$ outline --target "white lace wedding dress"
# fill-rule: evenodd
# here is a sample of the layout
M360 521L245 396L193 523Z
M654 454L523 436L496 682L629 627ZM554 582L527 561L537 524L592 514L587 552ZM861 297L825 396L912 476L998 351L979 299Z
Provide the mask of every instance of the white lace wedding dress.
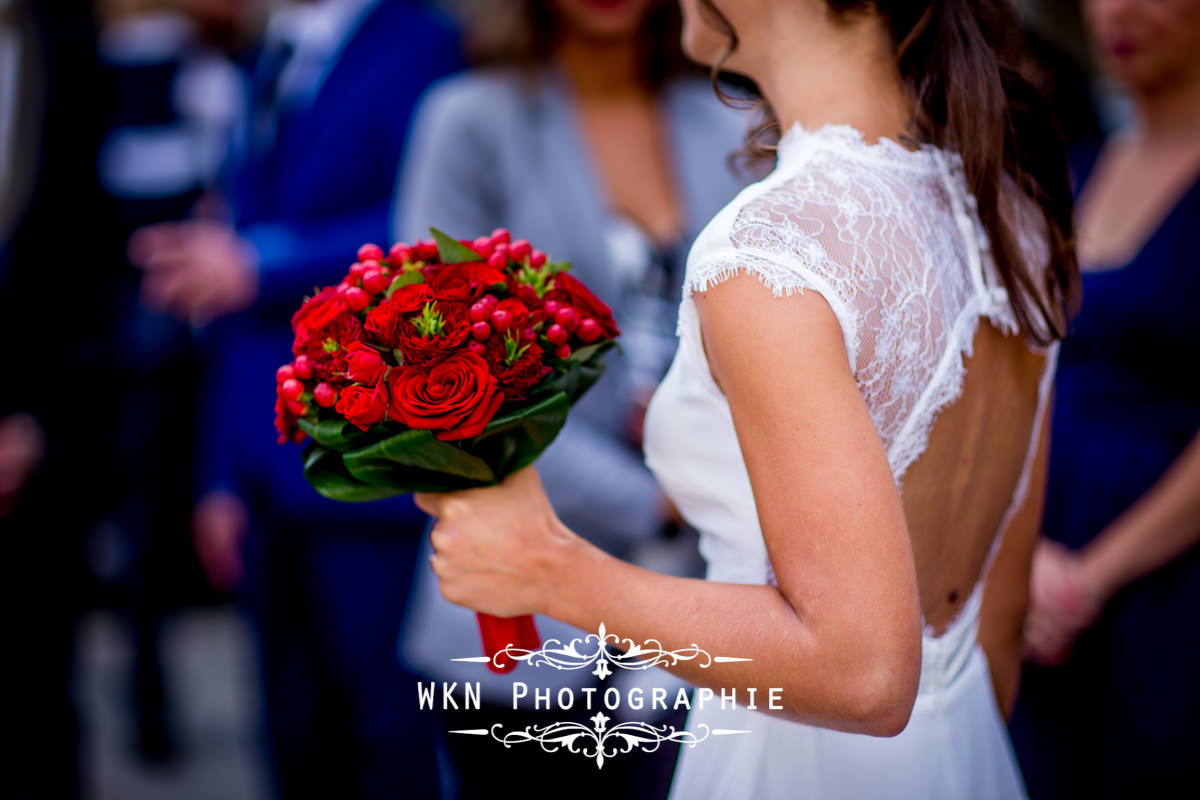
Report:
M957 156L930 146L912 152L889 138L868 144L855 129L835 124L814 131L795 126L780 140L776 170L738 195L703 230L689 254L678 324L679 348L669 370L652 399L644 421L645 460L686 519L697 529L710 581L774 583L749 480L725 397L710 376L691 295L741 270L753 273L777 295L816 290L829 302L842 328L849 362L882 441L898 488L905 472L926 447L937 412L960 395L978 321L985 315L999 329L1013 334L1018 327L989 253ZM809 726L741 708L721 710L712 703L690 715L688 728L747 730L751 733L710 738L680 753L671 800L807 798L1019 798L1026 794L976 637L983 581L981 577L950 626L939 635L925 624L919 692L909 724L898 737L880 738ZM1026 205L1019 227L1029 264L1041 264L1045 247ZM1035 423L1021 477L1000 530L1022 502L1038 434ZM1041 421L1057 354L1057 342L1048 348L1029 347L1046 355L1037 419ZM1001 537L996 536L984 567L985 575Z

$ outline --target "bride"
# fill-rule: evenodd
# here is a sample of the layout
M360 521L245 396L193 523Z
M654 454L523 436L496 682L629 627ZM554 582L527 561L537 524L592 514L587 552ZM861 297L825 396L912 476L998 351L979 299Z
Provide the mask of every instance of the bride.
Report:
M1022 797L1025 792L1004 727L1016 690L1031 554L1040 523L1048 442L1045 425L1058 340L1065 331L1077 284L1065 159L1043 101L1017 71L1024 61L1016 15L1004 0L935 0L928 4L874 0L685 0L684 47L692 58L746 77L761 91L764 113L782 129L771 174L743 191L707 225L690 251L678 325L679 349L646 414L644 451L647 463L700 538L708 569L705 581L660 575L612 558L564 528L546 499L535 468L526 468L495 487L415 498L434 517L432 565L444 595L455 603L501 616L541 612L592 631L601 623L621 636L748 659L704 668L685 661L672 670L700 687L781 692L782 709L693 707L688 728L749 730L682 749L672 789L673 798L893 797Z

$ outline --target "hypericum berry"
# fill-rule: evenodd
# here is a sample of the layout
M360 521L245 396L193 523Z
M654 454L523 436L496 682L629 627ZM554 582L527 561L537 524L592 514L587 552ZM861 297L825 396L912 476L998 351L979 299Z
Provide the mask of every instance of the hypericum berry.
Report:
M295 377L294 367L289 364L278 367L276 375L277 383L282 383L287 380Z
M565 328L569 334L574 332L579 322L579 316L575 309L569 306L565 306L558 309L554 317L555 322Z
M562 325L555 323L550 326L546 331L546 337L553 345L563 345L569 340L569 333Z
M523 342L529 343L536 340L537 332L531 327L527 327L522 330L521 338Z
M296 400L288 400L287 405L288 409L296 416L305 416L308 412L309 408L307 404L303 404Z
M426 261L437 257L438 253L436 242L429 240L424 240L417 243L414 250L419 260Z
M498 252L494 251L487 257L487 262L488 266L494 269L506 269L508 262L507 252Z
M479 237L472 242L472 249L476 251L483 259L489 258L493 251L494 244L489 237Z
M538 250L533 250L530 255L530 266L534 268L540 268L546 264L547 260L547 256L545 252Z
M508 245L511 241L511 236L508 230L504 228L497 228L492 233L490 238L497 244L502 243Z
M487 322L483 321L479 321L472 324L471 329L472 337L478 341L484 341L490 337L491 329Z
M514 261L522 262L529 257L532 251L532 248L528 240L520 239L512 242L509 248L509 255Z
M356 312L364 310L370 304L370 298L366 292L362 289L357 287L351 287L345 293L345 300L347 305L351 310Z
M294 359L293 364L296 376L302 380L309 380L312 376L312 370L308 355L299 355Z
M484 294L477 302L486 304L489 309L489 311L495 309L499 302L499 300L495 295L489 294Z
M576 331L578 338L585 343L591 343L600 337L602 333L602 329L597 321L590 317L584 317L580 322Z
M491 311L490 305L484 302L477 301L470 307L469 316L472 323L484 322L489 318Z
M332 407L336 402L338 397L338 393L329 383L321 382L314 388L313 393L314 398L318 405L324 408Z
M411 261L412 257L412 250L406 243L399 242L392 245L387 256L388 263L393 266L399 266Z
M512 325L512 317L508 312L502 309L496 309L492 311L490 318L492 326L497 332L503 333Z
M572 354L572 348L567 344L562 344L557 347L555 351L556 356L561 359L566 359Z
M292 439L293 442L299 444L303 443L308 436L302 430L298 430L294 432Z
M468 350L482 356L486 354L487 350L486 346L480 342L475 340L472 340L467 343Z
M304 388L302 383L294 377L284 381L280 388L280 392L284 398L290 401L295 401L303 394Z
M381 269L369 269L363 273L362 282L363 288L367 293L372 295L377 294L387 288L389 281Z
M364 244L359 248L357 256L360 262L364 262L369 260L373 260L377 262L383 260L384 254L382 250L378 245L372 244Z
M547 300L543 305L543 310L549 318L553 319L559 309L564 306L559 302L554 300Z
M349 277L356 280L360 279L366 269L366 264L362 262L357 262L349 268Z

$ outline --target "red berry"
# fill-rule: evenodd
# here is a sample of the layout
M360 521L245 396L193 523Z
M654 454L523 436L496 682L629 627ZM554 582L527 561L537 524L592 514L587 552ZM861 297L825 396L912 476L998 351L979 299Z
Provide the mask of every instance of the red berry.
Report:
M561 359L566 359L572 354L572 348L567 344L562 344L557 347L555 351L556 356Z
M569 338L568 332L562 325L555 323L550 326L546 331L546 337L553 345L562 345L566 343Z
M543 251L537 250L533 250L530 255L530 266L534 268L539 268L545 265L547 261L547 255Z
M525 327L522 332L522 341L527 342L532 342L536 340L536 331L531 327Z
M468 350L482 356L486 354L487 350L486 346L478 341L472 340L467 343Z
M507 252L499 252L493 251L488 258L487 261L488 266L494 269L505 269L508 264Z
M521 262L530 256L532 249L530 243L526 240L520 239L511 243L509 250L509 254L512 259L516 261Z
M476 251L483 259L489 258L493 251L493 244L489 237L479 237L472 242L472 249Z
M412 250L404 242L398 242L391 247L387 256L387 260L390 265L399 266L409 262L412 257Z
M471 331L473 338L478 341L483 341L489 338L491 331L491 329L487 322L483 321L479 321L472 324Z
M579 339L586 343L591 343L600 337L602 333L602 329L597 321L590 317L584 317L580 322L576 332Z
M472 323L485 322L490 315L491 309L489 304L482 302L476 302L470 308L469 315Z
M304 355L299 355L294 359L293 366L297 377L302 380L309 380L312 376L312 368L308 356Z
M437 243L429 239L418 242L414 250L419 260L426 261L438 257Z
M303 394L304 388L302 383L294 378L292 378L284 381L280 388L281 395L289 401L295 401Z
M362 262L357 262L350 267L348 277L356 280L361 278L367 266Z
M496 309L492 311L490 319L492 326L497 332L503 333L512 325L512 318L509 312L502 309Z
M379 261L383 260L384 256L382 249L378 245L372 244L365 244L358 249L358 259L361 263L370 260Z
M553 300L547 300L543 305L543 310L549 318L553 318L559 309L563 307L560 302Z
M298 444L303 443L307 436L302 430L296 430L293 435L292 441Z
M566 329L568 333L574 332L579 322L579 315L571 306L565 306L558 309L554 317L555 321Z
M494 295L484 294L477 302L486 304L489 309L489 311L495 308L499 304L499 299Z
M381 270L377 269L370 269L363 273L363 289L368 293L372 295L377 294L387 288L389 282Z
M308 412L309 408L307 404L303 404L296 400L290 400L286 403L288 408L295 416L305 416Z
M504 228L496 228L492 233L490 238L496 243L508 244L511 240L511 236L508 230Z
M365 309L370 304L370 299L367 293L363 289L356 287L351 287L345 293L345 298L347 306L353 311L357 312Z
M314 398L318 405L324 408L332 407L336 403L338 393L331 385L325 382L321 382L314 388L313 393Z
M292 365L288 364L289 365L284 365L278 368L276 375L277 383L281 383L296 376Z

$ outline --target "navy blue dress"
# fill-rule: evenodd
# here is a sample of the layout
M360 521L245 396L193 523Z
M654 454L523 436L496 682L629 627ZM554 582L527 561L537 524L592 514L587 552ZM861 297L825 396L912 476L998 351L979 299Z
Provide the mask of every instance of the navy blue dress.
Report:
M1138 253L1120 268L1083 273L1083 307L1060 351L1052 429L1048 492L1043 534L1073 549L1082 547L1149 489L1178 457L1200 427L1200 178L1196 179ZM1010 732L1033 799L1200 795L1200 547L1123 589L1113 597L1095 626L1082 635L1068 661L1057 668L1026 665ZM1091 145L1076 158L1077 187L1086 183L1100 150Z

